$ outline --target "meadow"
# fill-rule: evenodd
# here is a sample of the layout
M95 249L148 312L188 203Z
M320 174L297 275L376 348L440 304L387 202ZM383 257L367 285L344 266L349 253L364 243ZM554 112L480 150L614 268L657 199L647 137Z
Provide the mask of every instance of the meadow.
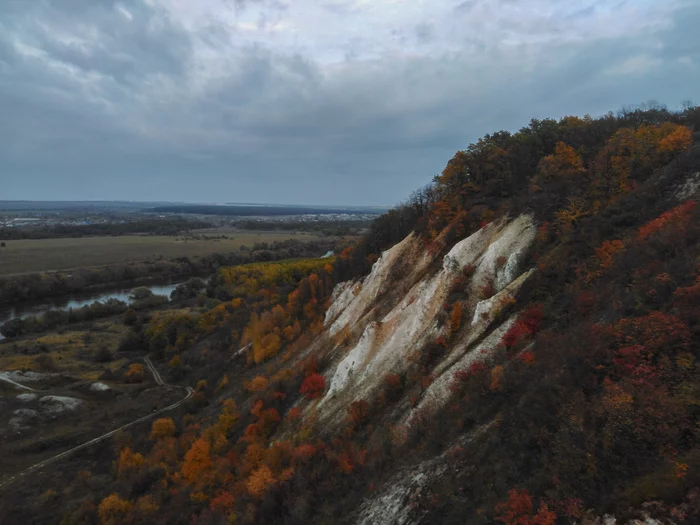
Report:
M44 239L26 239L7 242L5 247L0 248L0 276L15 275L28 273L57 271L116 264L182 257L205 256L217 253L224 253L236 251L242 246L252 247L257 243L269 243L291 239L302 241L309 241L321 238L319 234L300 232L228 232L216 232L220 235L170 236L135 235ZM229 238L218 238L223 233Z

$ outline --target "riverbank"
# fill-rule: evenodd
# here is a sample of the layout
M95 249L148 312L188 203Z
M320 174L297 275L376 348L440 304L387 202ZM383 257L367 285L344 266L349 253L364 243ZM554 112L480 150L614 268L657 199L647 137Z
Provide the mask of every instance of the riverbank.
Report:
M211 275L220 267L259 262L297 258L315 257L336 248L337 241L329 239L321 239L304 243L298 240L287 240L256 246L252 249L242 249L229 253L216 253L202 257L179 257L174 259L143 262L134 262L98 267L84 268L72 271L34 273L9 277L0 277L0 309L5 305L15 306L22 303L45 300L55 297L63 297L75 294L90 293L106 290L164 283L196 277Z

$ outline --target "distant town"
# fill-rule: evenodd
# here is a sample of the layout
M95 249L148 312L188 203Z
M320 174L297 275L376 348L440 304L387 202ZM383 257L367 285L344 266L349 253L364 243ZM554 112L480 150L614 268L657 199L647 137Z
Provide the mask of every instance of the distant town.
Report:
M174 218L195 223L207 222L211 227L230 227L239 228L246 225L268 223L367 223L385 210L378 208L338 208L303 206L255 205L250 204L204 205L151 203L97 202L79 202L73 203L0 201L0 229L26 229L30 230L72 227L86 227L100 225L116 225L147 221L170 221ZM195 228L200 225L192 224Z

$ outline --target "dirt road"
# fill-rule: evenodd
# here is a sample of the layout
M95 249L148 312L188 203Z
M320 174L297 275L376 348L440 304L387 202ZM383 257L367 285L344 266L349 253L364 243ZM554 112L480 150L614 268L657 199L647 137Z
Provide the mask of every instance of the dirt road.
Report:
M184 387L177 385L167 385L162 379L159 373L150 360L147 355L144 360L158 385L167 388L177 388L184 389L186 393L185 397L169 406L142 417L102 435L36 464L19 473L0 482L0 489L5 487L25 476L80 450L105 440L113 436L120 431L124 430L156 416L162 413L175 409L192 397L194 390L190 387ZM24 389L29 388L11 381L15 385Z

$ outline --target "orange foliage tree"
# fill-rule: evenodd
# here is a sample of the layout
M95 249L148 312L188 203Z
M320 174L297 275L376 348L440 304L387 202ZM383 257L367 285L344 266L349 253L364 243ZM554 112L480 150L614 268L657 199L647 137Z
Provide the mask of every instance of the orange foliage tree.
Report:
M205 440L201 438L194 442L186 454L184 459L184 463L181 470L181 473L184 479L191 483L204 480L206 474L212 466L212 462L210 454L210 444Z
M262 465L253 471L246 481L246 488L251 496L259 498L266 492L267 488L275 482L274 476L270 468L265 465Z
M535 179L539 182L544 182L557 177L573 177L584 173L585 171L581 158L574 149L574 148L562 142L558 142L555 147L555 153L544 157L540 162L538 166L538 177Z

